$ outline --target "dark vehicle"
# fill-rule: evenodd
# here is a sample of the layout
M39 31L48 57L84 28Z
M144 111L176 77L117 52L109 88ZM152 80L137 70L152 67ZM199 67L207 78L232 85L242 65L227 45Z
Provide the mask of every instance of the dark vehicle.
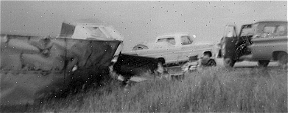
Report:
M118 60L117 61L113 66L113 70L115 73L124 77L124 82L128 81L131 77L136 76L136 75L139 76L144 73L148 72L153 75L160 75L164 73L164 69L163 64L165 64L165 59L161 58L157 58L149 57L138 56L126 54L119 54Z
M288 40L287 33L287 21L261 21L251 24L242 25L239 35L235 32L237 31L235 25L227 25L225 33L226 35L221 40L219 44L220 48L218 57L223 57L224 61L224 65L227 67L233 67L236 62L245 61L243 60L250 61L257 61L259 66L267 67L270 61L278 61L279 65L286 67L287 65L287 38Z

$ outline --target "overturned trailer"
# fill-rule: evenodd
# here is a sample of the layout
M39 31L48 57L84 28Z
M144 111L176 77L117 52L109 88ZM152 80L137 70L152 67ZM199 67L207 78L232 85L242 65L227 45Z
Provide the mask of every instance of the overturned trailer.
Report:
M61 91L65 88L78 84L75 82L83 82L81 83L93 82L102 78L103 73L107 73L108 68L114 56L118 54L121 50L123 39L121 36L113 27L96 24L86 23L78 23L74 24L65 22L62 25L60 36L52 38L52 37L25 36L15 35L8 35L2 34L1 37L1 66L0 64L1 92L0 99L1 105L11 105L33 103L37 99L42 97L46 94L56 91Z

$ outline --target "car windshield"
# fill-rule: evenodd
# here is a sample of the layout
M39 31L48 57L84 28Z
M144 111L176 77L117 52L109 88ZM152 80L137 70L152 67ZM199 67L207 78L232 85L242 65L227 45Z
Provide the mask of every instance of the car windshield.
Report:
M167 38L162 38L158 39L157 43L165 43L173 45L175 45L175 39L173 37L169 37Z
M255 26L257 25L253 24L248 24L250 25L244 25L242 28L242 32L241 30L240 36L250 36L255 34Z
M180 43L183 45L188 45L192 43L193 42L190 37L191 36L182 36L181 39L182 42Z

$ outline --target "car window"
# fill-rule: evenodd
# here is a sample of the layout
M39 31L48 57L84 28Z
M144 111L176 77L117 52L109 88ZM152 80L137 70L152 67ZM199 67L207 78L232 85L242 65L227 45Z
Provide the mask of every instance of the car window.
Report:
M164 42L165 44L165 42L172 45L175 45L176 41L175 43L175 38L171 37L167 37L169 38L162 38L157 40L157 44L159 42Z
M252 24L248 25L242 26L243 27L241 31L241 35L239 36L253 36L255 33L255 29L256 31L255 27L258 25L256 24Z
M266 33L270 34L274 33L274 32L276 28L276 26L265 26L264 29L264 33Z
M87 27L91 33L91 36L94 37L101 37L105 38L105 36L101 30L97 27Z
M192 43L192 41L190 37L188 36L182 36L181 39L181 44L184 45L188 45Z
M260 36L263 38L267 38L273 34L275 33L276 27L277 26L265 26L263 30L263 34Z
M287 35L287 33L286 29L284 25L279 25L281 26L278 26L276 31L275 34L275 35L280 36L281 36Z

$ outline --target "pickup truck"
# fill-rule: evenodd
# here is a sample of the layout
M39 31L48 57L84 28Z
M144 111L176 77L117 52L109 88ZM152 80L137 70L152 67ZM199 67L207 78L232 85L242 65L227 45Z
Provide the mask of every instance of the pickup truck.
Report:
M287 38L288 40L287 33L287 21L260 21L255 23L250 24L242 25L239 35L238 36L236 32L236 28L234 25L230 25L226 26L226 32L227 35L222 38L220 43L220 47L219 54L224 60L224 65L229 67L233 67L236 62L245 61L243 60L250 61L257 61L259 66L267 67L270 61L278 61L279 65L286 67L287 65Z
M156 37L155 41L151 43L146 44L139 44L133 47L133 50L129 52L126 52L126 54L131 54L140 56L144 56L158 58L162 58L165 60L165 64L175 64L187 61L190 56L199 56L203 54L205 52L209 52L213 55L214 51L213 46L214 48L214 44L205 43L195 43L192 37L196 38L195 34L192 36L188 33L175 33L173 34L162 35L157 37Z

